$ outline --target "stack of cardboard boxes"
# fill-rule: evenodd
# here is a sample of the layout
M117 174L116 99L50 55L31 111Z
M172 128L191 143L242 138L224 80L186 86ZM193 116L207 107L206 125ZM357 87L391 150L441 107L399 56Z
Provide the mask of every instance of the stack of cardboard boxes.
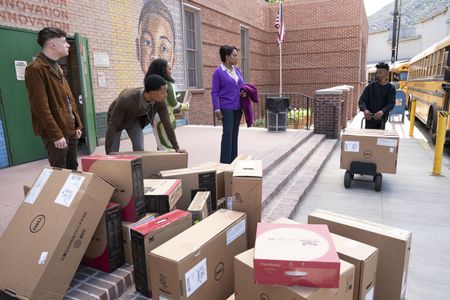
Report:
M0 290L18 298L62 299L80 262L106 272L111 272L125 262L134 265L134 282L138 291L154 299L197 299L219 300L228 299L367 300L403 299L405 294L411 234L405 231L324 211L317 211L309 216L309 225L298 224L288 219L281 219L272 224L261 224L262 198L262 162L255 160L238 159L230 165L213 163L191 168L187 168L187 155L171 152L141 152L99 156L90 156L82 159L83 172L45 168L28 192L24 201L2 237L0 245L0 266L12 272L0 272Z

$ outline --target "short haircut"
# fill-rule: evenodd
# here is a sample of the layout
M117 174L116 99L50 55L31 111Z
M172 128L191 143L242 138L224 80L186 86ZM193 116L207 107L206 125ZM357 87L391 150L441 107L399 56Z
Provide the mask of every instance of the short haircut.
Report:
M222 62L226 62L226 57L227 55L231 55L234 50L238 51L236 50L238 49L234 46L225 45L221 46L219 50L220 56Z
M167 60L160 58L156 58L158 59L153 60L149 67L149 68L145 76L147 76L151 74L155 74L159 75L168 81L174 83L174 79L170 76L168 75L167 70L168 64Z
M164 86L167 84L163 77L159 76L161 75L153 74L148 74L145 78L144 80L145 92L156 91L162 89L160 88Z
M387 63L383 62L379 62L376 66L377 69L384 69L388 71L389 71L389 65Z
M175 28L171 13L170 12L166 5L160 0L146 0L146 1L143 7L142 7L140 15L139 20L138 28L140 28L142 22L147 15L151 15L151 14L162 17L164 19L169 23L171 30L173 34L173 47L175 50Z
M37 41L40 46L43 47L47 41L51 39L56 38L66 37L67 33L64 31L58 28L50 27L46 27L44 28L38 32L38 36Z

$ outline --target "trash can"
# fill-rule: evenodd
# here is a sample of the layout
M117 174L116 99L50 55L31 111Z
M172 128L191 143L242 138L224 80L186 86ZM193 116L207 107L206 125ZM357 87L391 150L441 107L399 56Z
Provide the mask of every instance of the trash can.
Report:
M287 127L287 116L289 105L289 97L277 97L269 96L271 97L266 97L265 101L266 113L266 117L267 127L268 131L282 132L286 131Z

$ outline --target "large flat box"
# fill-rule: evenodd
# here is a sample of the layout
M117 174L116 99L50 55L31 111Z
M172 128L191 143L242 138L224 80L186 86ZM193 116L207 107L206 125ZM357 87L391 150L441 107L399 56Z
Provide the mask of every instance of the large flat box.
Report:
M158 174L160 171L184 168L188 168L188 153L178 153L172 150L168 150L166 151L140 151L118 152L112 153L113 155L138 156L142 158L143 179L155 179L159 177Z
M87 156L81 158L82 167L83 171L93 173L103 178L117 187L111 200L121 205L122 221L136 222L145 215L144 191L143 187L142 166L141 158L134 156L93 155Z
M397 133L391 131L371 129L348 129L342 134L341 141L341 159L340 168L343 169L350 170L350 166L353 161L359 162L372 163L376 164L377 168L377 173L388 173L395 174L397 169L397 162L399 143L399 137Z
M338 288L340 275L339 271L340 267L340 261L330 234L326 225L294 224L277 224L273 223L269 224L259 223L257 229L257 234L254 253L254 280L256 284L294 286L304 286L328 288Z
M378 248L378 261L375 286L374 299L378 300L395 299L404 299L406 290L407 279L412 233L408 231L347 216L323 210L317 210L308 216L308 223L321 224L327 224L331 232L372 246Z
M192 215L192 219L194 224L206 218L211 212L211 197L210 192L206 191L208 192L197 192L197 193L189 207L188 210Z
M96 230L97 226L114 191L114 187L97 176L91 173L85 173L62 169L44 168L15 214L2 236L0 242L0 289L17 298L30 299L62 299Z
M229 210L219 210L208 217L162 245L150 252L150 257L153 299L190 300L224 300L234 292L234 256L246 250L247 246L246 231L246 214Z
M231 209L233 210L247 213L247 231L248 247L253 249L255 243L257 223L261 222L262 206L262 162L259 160L239 160L236 166L233 175L233 186L232 184L233 196L231 199L232 205Z
M235 274L235 300L253 300L253 299L268 300L351 300L353 296L354 276L354 265L341 260L339 287L335 289L323 288L278 286L255 284L253 279L254 269L253 261L254 249L251 249L240 254L235 257L235 266L234 270Z
M253 155L249 154L239 154L231 163L230 165L233 167L236 167L239 161L246 160L253 160Z
M355 276L353 294L353 300L371 300L373 297L376 279L376 274L378 258L378 249L369 245L335 234L331 233L331 237L333 241L340 259L352 264L355 266ZM272 223L275 223L299 224L291 219L284 218L280 218Z
M123 237L121 219L120 204L114 202L110 202L107 207L99 223L92 239L83 258L82 263L93 268L106 272L111 272L113 271L125 263L124 250L122 238Z
M146 212L154 212L159 214L163 214L168 212L174 209L176 204L181 197L183 192L182 187L182 183L180 179L144 179L143 183L144 185L144 199L146 207Z
M148 297L152 297L151 282L150 272L152 267L147 258L149 252L192 226L192 218L191 214L185 211L175 210L136 226L131 229L131 239L133 260L134 272L134 279L136 290Z
M200 165L199 167L207 168L216 170L217 182L217 199L232 195L232 180L234 169L232 165L215 162L207 162Z
M130 222L122 221L122 226L123 240L122 238L123 243L125 260L126 263L132 265L133 263L132 253L131 238L131 228L135 226L137 226L157 217L160 214L154 213L147 213L143 218L136 222Z
M214 169L198 167L193 168L188 168L172 170L162 171L160 173L161 178L166 179L170 178L175 179L181 179L182 181L183 193L181 199L177 202L176 208L183 210L187 210L193 199L198 191L211 191L211 202L213 212L217 209L216 174L216 170Z

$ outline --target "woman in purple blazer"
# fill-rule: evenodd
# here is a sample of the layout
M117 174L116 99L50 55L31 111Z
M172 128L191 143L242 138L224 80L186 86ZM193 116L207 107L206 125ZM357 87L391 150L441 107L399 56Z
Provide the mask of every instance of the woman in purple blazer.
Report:
M236 158L238 151L238 135L242 112L240 104L240 89L244 82L239 68L235 67L238 61L237 47L225 45L219 49L220 56L222 63L213 73L211 94L214 112L217 119L223 123L223 130L221 144L220 162L229 164Z

